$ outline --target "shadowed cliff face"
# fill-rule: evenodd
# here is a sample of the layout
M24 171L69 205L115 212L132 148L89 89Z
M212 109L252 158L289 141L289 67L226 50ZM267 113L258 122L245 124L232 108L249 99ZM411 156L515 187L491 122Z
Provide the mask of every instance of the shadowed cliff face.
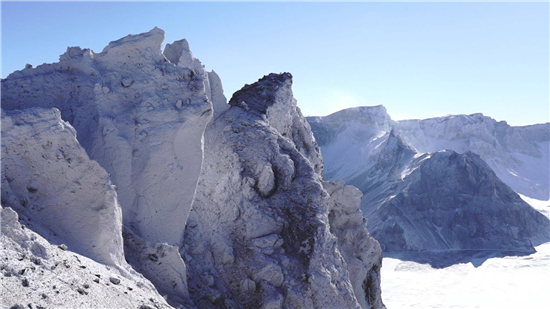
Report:
M472 153L458 154L450 151L435 153L425 160L399 184L405 188L393 192L392 196L371 212L369 226L387 252L466 249L473 250L501 250L533 252L534 246L550 240L550 227L549 220L522 200L516 193L498 179L492 170L476 155Z

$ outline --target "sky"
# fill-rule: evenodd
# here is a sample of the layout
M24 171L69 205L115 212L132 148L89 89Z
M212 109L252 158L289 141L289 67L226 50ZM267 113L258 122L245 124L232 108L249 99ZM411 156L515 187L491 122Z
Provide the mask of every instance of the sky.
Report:
M100 52L109 42L130 34L145 32L157 26L166 31L165 44L185 37L189 42L192 52L210 70L214 69L220 76L228 99L237 90L271 72L290 72L294 75L293 92L305 116L320 116L353 106L385 105L393 120L436 117L448 114L468 114L480 112L513 125L525 125L550 121L549 92L549 3L420 2L416 3L295 3L117 2L1 2L1 38L2 78L28 64L55 63L68 46L82 46Z

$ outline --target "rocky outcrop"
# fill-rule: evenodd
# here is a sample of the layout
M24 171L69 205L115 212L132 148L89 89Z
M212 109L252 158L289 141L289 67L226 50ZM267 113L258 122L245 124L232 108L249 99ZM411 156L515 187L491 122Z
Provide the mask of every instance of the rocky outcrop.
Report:
M269 75L235 93L230 102L232 107L208 126L205 136L205 157L196 197L186 230L185 243L186 260L188 264L190 296L198 307L236 306L269 308L290 307L352 307L378 308L383 307L380 296L378 271L381 263L381 253L376 241L366 232L358 206L361 194L351 189L353 197L341 198L343 189L327 183L334 198L325 189L321 178L322 162L318 147L307 123L301 114L292 95L292 81L290 73ZM360 239L339 239L355 232ZM334 216L344 215L330 224L329 212ZM345 255L339 248L340 242L345 249Z
M31 227L54 243L66 238L68 252L75 251L109 265L115 265L121 276L109 273L104 283L118 290L127 280L142 281L150 287L153 303L160 292L171 305L189 307L223 307L384 308L380 294L381 249L367 231L359 207L361 196L353 187L322 181L323 160L308 123L302 115L292 94L290 73L271 74L237 92L228 105L216 72L206 72L198 59L194 58L185 39L166 45L164 53L160 51L165 32L156 28L149 32L125 37L111 43L100 53L76 47L68 49L58 62L12 73L2 83L2 106L13 119L3 120L2 133L9 132L7 141L16 146L3 147L2 168L9 186L2 186L2 198L19 212L51 229L51 235L38 225ZM136 302L108 302L110 294L98 294L99 300L85 300L73 306L97 306L138 307ZM80 295L89 295L85 283L75 291ZM42 114L55 120L50 124L41 120ZM24 246L13 245L13 253L25 250ZM161 307L165 302L139 305ZM66 299L57 295L50 304ZM69 274L74 277L85 273L74 271Z

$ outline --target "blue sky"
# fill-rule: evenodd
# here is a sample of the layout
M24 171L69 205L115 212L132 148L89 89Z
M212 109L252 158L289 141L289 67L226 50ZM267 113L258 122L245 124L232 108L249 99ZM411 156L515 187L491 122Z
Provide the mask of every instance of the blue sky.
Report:
M228 98L246 83L251 83L269 72L291 72L294 76L294 92L304 115L325 115L343 108L364 105L385 105L393 119L427 118L449 114L467 114L480 112L513 125L523 125L550 121L549 90L549 3L245 3L200 3L194 2L134 3L112 2L76 3L2 2L2 78L29 63L33 65L55 62L68 46L88 47L99 53L109 41L128 35L148 31L157 25L166 31L166 43L186 37L195 56L201 60L208 70L213 69L220 75Z

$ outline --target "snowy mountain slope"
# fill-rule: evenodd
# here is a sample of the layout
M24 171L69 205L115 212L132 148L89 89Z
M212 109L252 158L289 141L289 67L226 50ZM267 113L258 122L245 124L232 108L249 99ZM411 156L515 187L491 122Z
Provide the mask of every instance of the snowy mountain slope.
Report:
M494 173L480 157L470 152L459 154L452 151L441 151L432 154L400 182L395 183L392 196L367 214L369 218L369 228L386 251L416 251L460 249L477 250L501 250L534 251L534 246L550 241L550 221L543 215L528 205L510 188L499 180Z
M226 306L231 307L277 308L287 307L382 308L379 286L379 275L381 252L377 242L366 231L359 208L361 194L356 189L333 183L322 183L322 162L318 148L307 123L301 114L292 95L290 73L269 75L235 93L230 102L232 107L207 127L205 138L205 157L196 197L186 230L185 249L189 270L189 288L191 297L198 307ZM341 237L355 235L346 240Z
M523 202L519 196L499 180L487 164L473 153L458 154L451 151L440 151L433 153L419 153L405 141L405 135L389 117L382 106L356 108L338 112L326 117L308 117L316 137L325 142L321 146L325 164L325 177L329 179L344 179L347 183L358 187L364 194L361 209L369 220L368 227L386 251L418 251L438 249L498 249L533 250L533 246L550 240L550 226L548 220Z
M2 186L1 231L0 263L2 283L0 302L3 308L15 305L42 307L138 307L142 305L163 308L169 307L152 284L131 268L124 259L122 232L122 212L118 204L116 192L110 182L108 174L95 161L91 161L76 139L75 132L71 125L61 119L60 112L56 109L32 108L23 110L2 112Z

